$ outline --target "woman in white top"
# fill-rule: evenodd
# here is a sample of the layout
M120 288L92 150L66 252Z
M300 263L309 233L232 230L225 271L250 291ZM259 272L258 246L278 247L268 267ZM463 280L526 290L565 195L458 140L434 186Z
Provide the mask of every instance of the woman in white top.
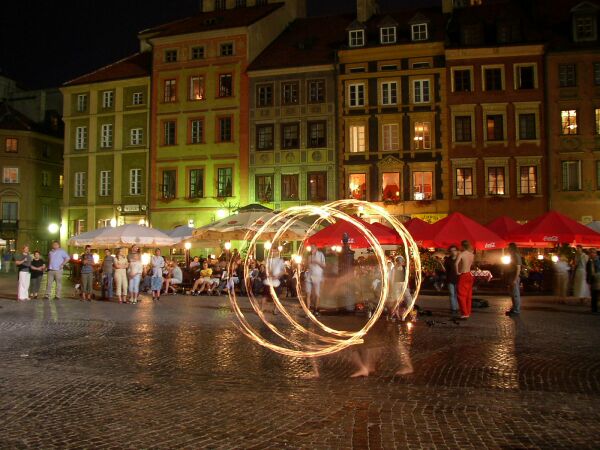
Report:
M160 299L160 295L163 283L163 270L165 266L165 261L161 254L161 250L157 248L154 255L151 260L152 272L151 285L152 295L153 299L158 300Z
M141 279L143 272L143 265L139 253L132 254L128 269L129 285L128 289L130 297L130 302L134 304L138 303L139 291L139 287Z

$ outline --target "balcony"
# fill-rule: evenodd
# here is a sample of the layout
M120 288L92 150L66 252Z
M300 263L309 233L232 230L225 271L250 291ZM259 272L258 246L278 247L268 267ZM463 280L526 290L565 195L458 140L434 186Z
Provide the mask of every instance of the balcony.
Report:
M14 231L18 230L19 221L17 220L8 219L6 220L0 220L0 231Z

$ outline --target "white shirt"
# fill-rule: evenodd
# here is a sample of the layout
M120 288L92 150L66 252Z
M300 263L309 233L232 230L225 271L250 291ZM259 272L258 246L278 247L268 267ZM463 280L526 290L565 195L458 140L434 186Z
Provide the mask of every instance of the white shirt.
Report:
M308 267L308 271L312 279L313 278L322 278L324 270L320 264L325 265L325 258L322 252L318 251L314 254L311 253L308 257L308 262L307 260Z
M270 260L269 268L268 272L270 276L264 281L264 284L275 287L277 287L281 284L279 278L284 274L285 270L285 265L282 259L278 257L275 257Z

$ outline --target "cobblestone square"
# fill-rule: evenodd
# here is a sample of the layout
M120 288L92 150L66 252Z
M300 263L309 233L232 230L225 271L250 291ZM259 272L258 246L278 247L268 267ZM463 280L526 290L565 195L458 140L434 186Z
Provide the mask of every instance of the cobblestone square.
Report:
M40 300L19 304L14 300L14 278L2 276L0 286L0 448L324 448L433 448L598 448L600 420L600 317L589 315L588 306L577 303L559 304L552 298L524 297L523 314L517 319L504 316L509 298L489 297L490 308L476 309L470 321L458 324L449 319L445 297L421 297L418 303L432 313L409 328L383 320L368 339L380 362L375 373L368 378L350 379L353 368L348 351L318 361L320 377L312 379L313 367L308 360L283 358L250 342L237 328L227 298L169 296L154 304L147 296L138 306L101 302L82 303L70 297L56 302ZM342 327L360 326L364 317L325 317L330 324ZM395 375L405 364L402 351L409 356L415 371L407 375Z

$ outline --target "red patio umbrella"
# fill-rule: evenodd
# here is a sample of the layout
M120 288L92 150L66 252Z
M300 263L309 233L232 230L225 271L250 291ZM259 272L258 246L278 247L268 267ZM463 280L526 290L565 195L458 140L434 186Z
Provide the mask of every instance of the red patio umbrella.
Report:
M359 229L350 223L343 220L337 220L334 224L330 224L318 232L306 239L305 245L315 245L319 247L323 247L337 245L341 245L344 233L347 233L350 239L349 242L352 248L371 248L369 242ZM400 237L394 230L382 224L371 224L357 217L353 217L366 228L368 228L378 240L381 245L393 245L401 243Z
M600 246L600 234L574 220L555 211L549 211L541 216L523 225L517 230L507 236L509 241L515 242L517 245L537 247L551 247L562 243L566 243L574 245L593 246Z
M522 225L517 222L513 219L507 216L501 216L492 221L486 225L486 229L487 228L495 233L502 238L506 240L508 235L513 232L516 232Z
M418 246L423 247L429 248L435 246L431 240L431 229L432 225L425 221L418 218L412 218L403 224L412 237L416 242Z
M473 247L478 250L489 250L502 248L506 247L507 242L495 233L471 219L460 213L453 213L431 225L430 236L433 243L432 247L445 248L451 245L459 245L462 240L468 240Z

